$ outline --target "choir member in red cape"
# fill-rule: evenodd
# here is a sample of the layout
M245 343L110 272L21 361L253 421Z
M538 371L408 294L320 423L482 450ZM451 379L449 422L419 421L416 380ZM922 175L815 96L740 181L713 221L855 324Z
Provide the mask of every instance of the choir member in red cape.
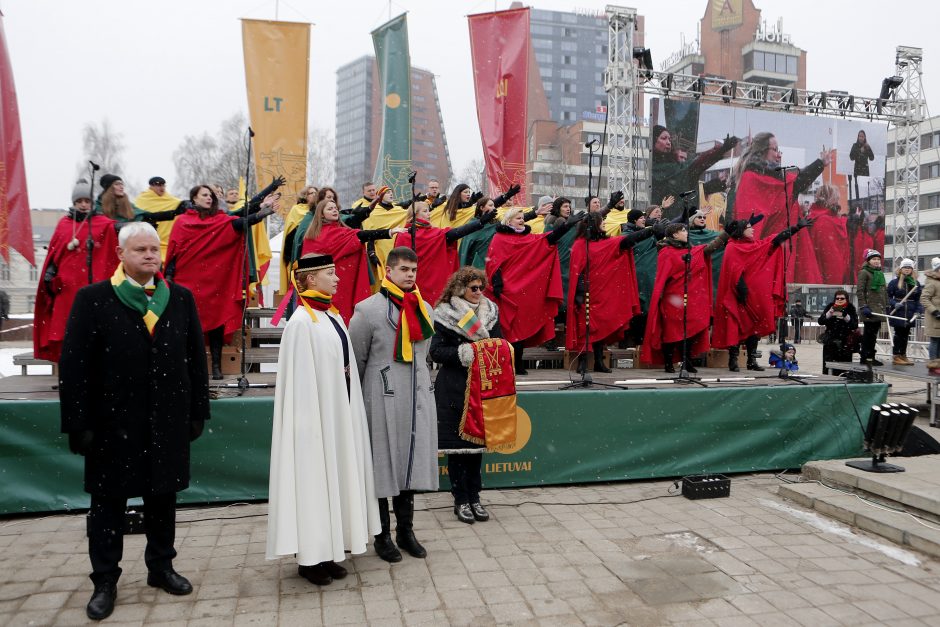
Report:
M72 206L67 215L59 221L48 245L47 253L35 299L34 354L35 358L58 362L67 322L73 301L79 289L95 281L105 280L111 276L118 264L116 222L102 215L93 215L90 186L86 180L79 180L72 191ZM93 242L91 276L88 276L88 255L87 242L90 228Z
M760 239L764 233L776 233L794 224L802 216L797 197L806 191L830 163L832 154L824 149L819 158L800 170L780 170L782 155L776 137L771 133L763 132L755 135L747 149L740 159L735 169L736 186L734 190L733 215L740 219L752 213L765 214L765 221L755 227L755 238ZM809 233L802 233L795 236L790 245L792 260L788 264L786 281L802 283L822 283L815 250ZM789 198L784 198L784 186Z
M489 246L485 269L488 285L486 296L497 304L500 312L500 324L506 340L514 345L516 375L526 375L522 353L525 346L537 346L555 337L554 319L562 299L562 289L558 255L554 245L586 214L574 216L549 233L532 234L521 208L511 207L504 215Z
M166 260L166 278L186 287L193 293L202 326L209 340L213 380L222 380L221 365L222 347L225 339L241 326L243 299L245 229L261 221L276 209L270 205L262 208L246 217L237 217L220 210L218 198L208 185L197 185L190 190L189 198L193 206L177 219L170 236Z
M496 215L494 208L486 209L476 218L457 228L440 228L432 226L430 220L430 208L426 202L416 202L409 210L409 219L402 232L395 237L394 247L409 247L416 252L421 263L419 282L423 294L429 302L436 302L441 295L451 275L460 268L458 245L460 238L480 230L488 222L494 219Z
M369 277L368 263L364 243L372 241L389 239L404 231L401 227L390 229L360 230L354 227L360 224L365 215L356 216L347 222L340 220L340 211L334 200L324 199L317 204L312 220L304 235L299 257L316 251L331 256L336 264L336 272L342 279L332 301L346 324L351 319L355 305L371 295L371 285Z
M635 265L632 250L635 244L654 235L652 227L611 238L606 232L605 220L599 211L586 216L577 226L577 238L571 247L569 277L576 289L568 289L566 331L566 349L570 351L584 351L586 347L585 301L589 295L590 330L595 372L611 372L603 363L604 346L622 340L632 317L641 313ZM586 371L588 355L581 353L577 370L582 373ZM590 267L588 272L588 252L590 256Z
M696 246L689 245L687 227L679 222L666 226L664 239L656 244L659 248L655 280L651 297L641 357L644 363L665 364L665 373L675 373L674 360L677 350L681 359L706 352L709 348L708 333L712 310L712 285L711 256L725 245L729 237L725 232L707 244ZM694 373L698 370L688 361L683 365L688 372ZM687 288L688 298L684 313L683 300ZM690 271L686 280L686 262Z
M846 216L840 215L840 196L837 188L827 184L819 186L809 212L809 217L813 222L813 227L810 233L820 272L821 282L827 284L846 284L855 279L851 275L850 258L846 258L848 237Z
M735 220L726 224L725 229L731 238L724 252L714 315L712 346L729 349L729 370L739 372L738 362L739 346L743 341L747 350L747 370L764 371L757 361L757 347L760 337L775 332L777 319L784 314L786 287L784 279L784 260L781 245L800 230L812 224L810 220L802 217L796 225L771 237L755 239L755 226L764 216L752 216L747 220Z
M444 205L442 209L437 209L431 219L432 224L442 227L451 226L462 226L474 217L479 217L472 208L485 196L482 192L473 193L468 185L461 183L456 186ZM505 193L492 199L496 209L500 208L515 196L522 188L517 185L512 185ZM432 209L439 206L435 205Z

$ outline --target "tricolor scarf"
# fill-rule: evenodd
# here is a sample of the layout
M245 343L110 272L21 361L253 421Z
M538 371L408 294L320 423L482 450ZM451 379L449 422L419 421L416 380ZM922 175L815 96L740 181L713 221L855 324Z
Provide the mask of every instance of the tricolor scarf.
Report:
M339 314L338 309L332 305L332 296L311 289L298 293L299 299L310 316L315 323L317 318L313 310L322 311L330 311L335 314Z
M434 331L430 315L426 308L417 286L411 291L406 293L386 277L382 280L380 292L399 308L399 318L397 326L393 359L398 362L409 363L413 362L413 351L412 342L425 340L434 335Z
M413 221L417 229L418 228L430 228L432 225L430 221L428 220L418 218ZM406 229L410 229L412 225L412 222L408 222L405 226Z
M123 304L141 315L149 333L153 336L155 327L160 317L168 305L170 293L169 288L163 276L159 272L154 276L155 286L154 292L149 299L145 288L132 284L127 278L124 272L123 263L120 262L111 278L111 283L117 297Z

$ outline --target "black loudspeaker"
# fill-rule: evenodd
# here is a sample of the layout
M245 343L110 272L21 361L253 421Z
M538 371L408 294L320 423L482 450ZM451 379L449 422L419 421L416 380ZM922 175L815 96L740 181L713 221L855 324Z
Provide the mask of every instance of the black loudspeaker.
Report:
M916 426L912 426L902 449L894 456L907 457L913 457L927 455L940 454L940 442L937 442L930 434Z

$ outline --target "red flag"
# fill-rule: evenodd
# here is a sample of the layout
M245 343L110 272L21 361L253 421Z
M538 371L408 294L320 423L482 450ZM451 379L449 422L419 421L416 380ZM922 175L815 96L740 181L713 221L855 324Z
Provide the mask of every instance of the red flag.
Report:
M0 157L0 253L6 262L10 262L9 251L11 247L20 253L30 264L35 265L29 203L28 199L17 102L11 66L7 50L2 22L2 14L0 14L0 145L3 151Z
M530 45L529 20L529 8L523 8L468 16L478 118L490 190L506 191L513 183L522 187L519 198L526 198L525 180L528 86L528 70Z

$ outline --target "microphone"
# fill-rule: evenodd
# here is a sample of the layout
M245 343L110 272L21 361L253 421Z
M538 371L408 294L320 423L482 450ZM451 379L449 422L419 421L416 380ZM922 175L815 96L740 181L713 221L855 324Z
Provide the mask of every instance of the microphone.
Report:
M100 170L100 166L92 161L90 159L88 162L94 171L96 171Z
M584 144L584 147L589 149L593 146L595 146L598 142L597 138L592 140Z
M697 190L688 190L690 191L683 192L679 194L680 198L684 198L694 194L697 193Z
M255 133L251 127L250 126L248 127L249 137L253 138L255 135Z
M798 167L793 165L788 165L786 166L778 166L774 168L774 171L783 171L791 169L798 169Z

